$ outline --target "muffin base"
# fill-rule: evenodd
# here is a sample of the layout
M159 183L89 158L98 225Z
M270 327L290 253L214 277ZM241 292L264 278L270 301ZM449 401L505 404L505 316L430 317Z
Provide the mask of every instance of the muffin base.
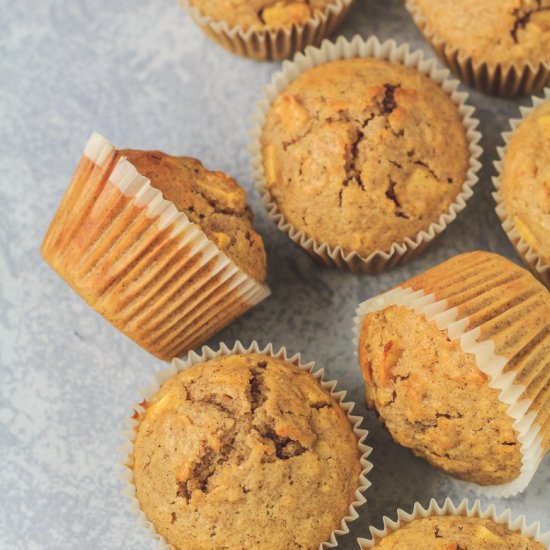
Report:
M336 537L349 533L348 524L359 517L356 509L367 501L363 494L371 485L366 476L374 466L367 459L373 449L363 443L369 432L360 428L363 418L352 414L355 403L345 401L346 391L336 391L337 381L323 381L323 369L316 369L314 362L302 363L300 354L289 355L284 347L276 351L271 343L261 348L255 340L247 348L238 340L231 349L223 342L217 351L206 346L202 348L200 353L192 352L183 359L174 359L168 368L155 373L152 385L141 391L142 401L133 405L134 414L127 422L130 429L124 433L125 443L121 450L123 455L121 463L124 469L122 478L126 485L123 494L131 499L130 510L136 514L139 524L144 527L150 537L160 542L160 548L167 550L171 548L156 531L153 525L144 514L135 495L135 488L133 481L132 465L129 459L133 452L133 446L140 415L146 411L142 404L150 400L164 382L172 376L196 364L220 357L238 354L264 354L290 363L309 373L334 397L345 412L357 438L362 471L359 476L355 499L350 505L348 515L342 518L339 528L333 531L329 539L318 546L320 550L339 546Z
M531 97L532 107L520 107L521 118L509 120L511 130L501 134L505 146L497 147L499 160L493 162L498 174L492 178L493 184L496 190L492 194L496 204L495 210L500 220L503 229L518 254L536 277L550 289L550 264L545 262L541 256L529 245L525 241L517 230L516 226L512 218L508 214L503 202L501 187L501 173L508 143L514 132L525 118L539 105L546 101L550 101L550 88L545 88L543 97Z
M292 63L285 64L281 72L274 74L271 84L264 90L263 99L258 102L256 112L253 117L253 127L250 132L252 158L251 162L257 188L270 219L296 244L324 265L359 273L377 273L406 262L422 252L457 216L459 212L465 208L467 200L473 195L473 188L478 180L477 173L481 166L479 159L483 151L478 144L482 135L476 131L479 121L473 117L474 108L466 104L468 94L457 91L459 82L448 78L449 70L438 69L435 60L425 60L421 51L410 52L408 44L398 46L392 39L381 44L375 36L365 41L357 35L350 42L341 36L335 43L325 40L320 48L307 48L305 54L298 54ZM400 243L394 242L388 251L376 250L367 257L361 256L357 251L345 252L340 246L334 247L310 237L287 221L268 190L262 161L261 142L262 129L271 104L289 84L309 69L331 61L357 57L373 57L415 68L442 86L457 106L461 116L469 145L470 154L468 171L462 189L446 212L413 238L406 238Z

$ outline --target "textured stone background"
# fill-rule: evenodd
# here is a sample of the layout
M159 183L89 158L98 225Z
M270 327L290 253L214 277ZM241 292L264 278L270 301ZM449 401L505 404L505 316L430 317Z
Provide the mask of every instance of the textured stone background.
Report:
M272 297L209 342L259 339L300 352L324 367L357 404L356 412L365 415L374 466L368 500L350 534L341 540L342 548L355 549L355 537L365 535L370 522L380 526L382 514L393 514L397 506L411 507L415 499L427 504L429 497L464 496L454 482L394 443L362 405L362 385L350 336L355 304L459 252L481 248L516 258L494 215L490 177L500 132L506 128L508 118L517 115L519 102L471 95L482 123L485 168L475 194L467 208L429 251L411 264L379 276L357 276L321 268L291 244L267 219L252 185L246 135L253 104L279 64L259 63L234 57L207 39L173 0L85 0L74 2L63 0L0 0L0 352L2 397L0 403L0 548L153 548L129 512L121 491L119 456L123 423L140 388L148 385L152 371L163 366L108 325L54 274L39 257L39 245L91 130L99 131L119 146L156 149L199 157L208 165L228 172L247 188L269 256ZM394 38L430 52L399 0L358 2L342 31L347 36L377 34L381 39ZM500 511L509 505L515 514L526 513L531 521L538 519L549 529L550 458L546 458L527 491L512 500L494 502Z

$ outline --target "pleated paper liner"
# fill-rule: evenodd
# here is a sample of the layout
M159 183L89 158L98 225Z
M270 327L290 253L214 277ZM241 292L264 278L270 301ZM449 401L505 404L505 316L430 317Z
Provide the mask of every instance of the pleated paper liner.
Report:
M239 354L262 354L288 362L311 374L320 384L327 391L334 397L346 414L358 442L358 449L362 471L359 476L355 499L350 505L348 513L326 541L319 546L319 550L337 547L336 537L349 533L348 524L359 518L356 509L367 502L363 494L371 484L366 478L373 465L367 460L372 450L363 443L369 432L360 428L363 418L352 414L355 403L345 401L346 391L336 391L337 381L323 381L323 369L317 369L313 362L302 363L300 354L289 355L283 346L277 352L271 343L261 348L255 340L247 348L238 341L230 348L222 342L218 351L204 346L199 353L191 352L183 359L174 359L170 367L155 374L152 385L141 391L142 401L131 406L135 413L128 423L130 429L124 433L126 441L122 449L122 464L124 471L122 478L126 485L123 494L131 499L130 510L137 515L139 524L144 527L150 537L160 542L160 547L167 550L172 548L156 531L153 525L144 514L135 495L135 488L133 482L132 461L133 447L140 416L144 414L148 402L168 378L198 363L202 363L212 359Z
M520 516L514 519L511 510L507 509L498 515L494 505L490 505L483 511L481 501L475 500L471 506L466 498L456 506L450 498L446 498L443 505L439 505L435 499L431 499L428 507L424 508L419 502L415 503L411 512L407 512L402 509L397 509L397 516L395 520L384 515L383 520L383 529L378 529L371 526L369 530L371 535L369 539L359 538L357 542L362 550L371 549L381 540L408 524L417 519L432 517L455 516L461 516L471 518L489 519L495 523L507 526L509 530L535 540L548 547L550 543L550 532L541 532L540 523L536 522L528 525L525 516Z
M493 183L496 190L493 194L496 204L496 212L502 224L502 228L518 253L531 270L546 286L550 288L550 265L529 245L525 241L517 230L515 223L510 215L509 216L504 205L501 188L501 173L508 143L514 132L528 115L539 105L546 101L550 101L550 88L544 89L544 97L532 97L532 107L520 107L521 118L509 120L511 131L501 133L505 145L497 148L499 159L500 160L493 162L498 174L493 179Z
M491 64L481 60L475 60L457 47L453 47L437 34L421 11L415 0L406 0L405 4L415 23L441 59L453 72L460 80L486 94L498 96L513 97L531 94L535 93L550 83L550 58L537 64L526 62L520 65L511 62Z
M323 10L318 10L307 22L287 28L258 30L252 29L245 29L239 26L231 27L224 21L216 21L211 17L204 14L189 0L179 0L182 6L205 33L213 40L232 53L258 60L281 60L289 58L309 45L319 45L321 41L338 29L355 0L336 0Z
M489 387L499 389L499 400L507 405L507 414L514 420L513 427L517 433L522 459L520 475L506 484L483 486L470 482L455 480L464 489L492 497L510 497L524 490L530 482L550 444L550 404L548 351L550 347L550 298L546 289L527 271L497 255L483 252L475 252L457 256L394 288L359 305L354 322L355 343L357 348L363 318L369 313L381 310L392 305L403 306L435 322L440 330L447 330L450 340L458 340L462 351L475 355L477 367L490 378Z
M263 98L257 105L257 110L252 119L253 127L250 133L251 142L252 166L257 187L269 217L296 244L325 265L355 272L376 273L407 261L421 252L450 224L465 207L468 200L473 194L473 187L478 182L479 159L482 153L479 143L481 136L476 130L479 121L473 117L475 109L466 103L468 94L457 91L460 82L448 78L449 70L438 68L435 59L424 60L422 51L411 52L407 43L399 46L392 40L381 43L374 36L365 41L357 35L351 41L341 37L334 42L325 40L320 48L307 48L305 54L298 54L292 62L285 62L281 72L274 74L270 85L264 89ZM470 154L468 171L461 190L447 212L413 238L405 238L403 242L394 242L389 250L376 250L366 258L355 251L345 252L340 246L332 247L305 234L286 220L268 189L263 168L261 148L261 134L270 105L288 85L309 69L331 61L357 57L373 57L415 68L439 84L458 107L469 145Z
M95 132L89 140L71 183L50 226L42 246L42 254L51 267L83 298L117 328L151 353L162 359L168 360L201 344L236 318L269 295L269 289L246 274L215 245L197 225L193 223L144 178L130 162L116 154L114 146Z

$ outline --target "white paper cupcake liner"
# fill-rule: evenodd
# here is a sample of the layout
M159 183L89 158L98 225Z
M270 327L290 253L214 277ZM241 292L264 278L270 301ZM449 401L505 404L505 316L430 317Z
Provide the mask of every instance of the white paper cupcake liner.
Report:
M481 166L479 159L482 153L479 143L481 135L476 129L480 121L473 117L475 109L466 103L469 94L458 91L459 81L449 78L449 70L438 68L435 59L425 59L420 49L412 52L406 43L398 47L394 39L381 43L374 35L366 41L356 35L350 42L342 36L334 42L324 40L320 48L307 48L304 54L297 54L292 62L283 63L282 71L273 75L271 84L263 90L263 98L257 103L257 110L252 119L253 126L250 132L253 176L269 218L296 244L327 265L358 272L378 272L408 260L426 248L457 216L465 207L468 200L473 194L473 188L478 180L477 173ZM266 117L272 103L288 85L309 69L331 61L356 57L373 57L415 68L439 84L457 106L461 117L468 142L470 155L466 177L461 190L447 212L441 215L438 220L412 238L406 238L401 242L394 242L388 251L376 250L367 257L363 257L357 251L345 252L340 246L332 247L307 235L286 220L268 189L263 166L261 148L261 136Z
M431 499L428 507L424 508L419 502L415 503L411 512L407 512L402 509L397 509L397 516L395 520L384 515L383 520L383 529L378 529L371 526L369 530L371 535L370 539L360 538L357 541L362 550L373 548L377 539L383 539L403 526L417 519L430 517L457 516L472 517L491 520L495 523L505 525L512 531L521 533L525 537L531 538L548 547L550 543L550 532L541 532L539 521L528 525L524 514L514 519L511 510L507 509L498 514L494 505L490 505L483 511L481 501L475 500L471 506L466 498L456 506L450 498L446 498L443 505L439 505L435 499Z
M142 401L133 405L132 409L137 413L127 421L130 430L124 432L125 443L121 450L123 471L122 479L125 483L123 494L131 499L130 510L137 516L139 524L144 527L150 537L160 542L160 548L167 550L172 548L156 531L153 525L144 514L135 495L135 487L133 483L133 472L128 463L133 451L134 442L139 421L135 417L144 413L143 401L149 401L165 381L174 375L196 364L220 357L238 354L262 354L288 362L311 374L337 401L346 414L357 438L362 470L360 474L354 500L349 507L348 514L341 521L339 528L332 532L330 538L319 546L319 550L338 546L336 537L347 534L349 530L348 524L356 520L358 516L356 509L367 501L363 493L372 485L366 478L373 466L367 459L373 449L364 444L368 431L360 428L363 418L352 414L355 403L344 401L347 391L336 391L337 381L323 381L324 369L316 369L314 362L302 363L300 353L289 356L285 347L275 350L271 343L262 348L255 340L247 348L238 340L231 349L223 342L217 351L205 346L199 352L190 352L185 359L174 359L169 367L154 374L152 385L141 391Z
M107 140L95 132L89 140L79 165L43 242L42 254L51 267L95 309L120 330L157 357L168 360L201 344L237 317L270 295L268 287L249 276L209 239L199 226L193 223L169 201L124 157L115 157L116 148Z
M180 0L181 5L208 36L226 49L235 54L258 60L280 60L289 58L309 45L317 45L326 37L333 33L341 24L347 13L355 0L336 0L324 9L317 11L307 22L287 28L258 30L253 28L245 29L239 26L230 27L226 21L216 21L211 17L204 14L188 0Z
M513 428L517 431L522 461L520 475L515 479L504 484L483 486L478 484L453 478L455 483L463 490L471 490L478 494L490 497L505 498L513 496L523 491L531 481L544 454L542 445L541 426L535 422L536 413L528 412L534 400L521 398L526 388L515 381L516 373L506 372L505 368L509 361L506 357L495 354L495 344L490 340L479 339L479 327L466 331L469 324L469 317L458 319L458 307L448 307L446 298L438 301L434 293L427 293L422 289L415 291L409 287L399 286L382 294L362 302L357 308L353 327L355 349L358 350L359 338L363 319L367 314L381 310L389 306L398 305L425 316L428 321L435 321L440 330L447 330L449 339L459 341L462 352L474 354L477 367L490 378L489 387L500 390L499 397L500 401L508 406L507 413L514 421Z
M509 141L516 130L527 116L537 107L546 101L550 101L550 88L544 88L544 97L539 97L533 96L531 99L532 103L531 107L520 107L521 118L511 119L509 122L511 130L501 134L505 146L497 147L499 159L493 163L498 173L492 179L496 191L492 193L496 203L496 212L501 222L504 231L518 253L534 274L548 287L550 287L550 264L546 263L536 251L529 245L525 241L517 230L514 221L508 214L504 205L503 200L501 186L501 173L506 152Z
M457 47L452 47L432 27L414 0L406 0L405 5L417 26L442 60L462 81L486 94L508 97L512 97L530 94L537 92L550 82L550 60L534 64L528 61L520 65L512 62L500 63L489 63L481 59L475 60Z

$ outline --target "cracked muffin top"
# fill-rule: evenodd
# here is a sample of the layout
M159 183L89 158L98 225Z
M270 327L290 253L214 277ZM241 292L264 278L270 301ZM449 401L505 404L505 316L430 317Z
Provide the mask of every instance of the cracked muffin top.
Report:
M514 222L516 228L525 241L546 263L550 263L550 102L549 99L534 109L521 123L510 139L502 166L501 181L502 196L505 209Z
M435 322L403 306L394 305L365 316L361 330L358 353L360 366L365 380L367 406L377 411L380 419L396 441L451 475L483 485L502 484L518 477L521 471L522 457L518 435L513 427L514 419L507 414L508 405L499 400L500 390L489 387L489 378L478 368L474 354L463 352L458 340L450 340L447 331L441 331Z
M279 359L257 354L243 355L237 354L197 364L169 378L149 402L137 428L133 459L134 483L141 508L160 534L175 547L188 550L234 548L253 548L274 550L291 548L316 549L337 528L354 500L361 470L357 439L345 413L338 403L309 373Z
M476 517L453 516L419 518L403 525L397 530L377 542L372 548L379 550L400 550L418 548L425 550L528 550L544 550L545 546L541 543L518 532L510 530L507 525L497 523L489 519L483 519Z
M521 65L530 62L536 64L550 61L550 0L414 0L413 4L417 4L433 31L449 45L472 57L476 61L484 61L490 64L505 63L517 63Z
M388 251L394 242L401 243L406 237L413 238L447 211L461 190L467 174L469 149L458 108L439 85L415 69L373 58L357 58L326 63L303 73L275 99L267 115L261 138L262 158L267 188L285 219L308 236L333 247L341 246L345 252L356 251L364 257L378 250Z
M140 174L151 180L151 185L161 191L165 199L170 201L194 223L198 225L215 244L248 275L262 283L266 277L266 256L261 236L254 229L252 225L253 214L247 205L245 192L235 180L221 172L207 170L198 159L187 157L174 157L158 151L144 151L124 149L117 152L125 157L133 164Z
M209 0L190 0L191 5L195 6L205 15L211 17L216 21L225 21L230 28L239 26L245 30L252 29L259 31L266 29L272 29L289 28L295 25L303 24L316 15L318 11L323 11L329 6L335 4L335 0L219 0L215 1Z

